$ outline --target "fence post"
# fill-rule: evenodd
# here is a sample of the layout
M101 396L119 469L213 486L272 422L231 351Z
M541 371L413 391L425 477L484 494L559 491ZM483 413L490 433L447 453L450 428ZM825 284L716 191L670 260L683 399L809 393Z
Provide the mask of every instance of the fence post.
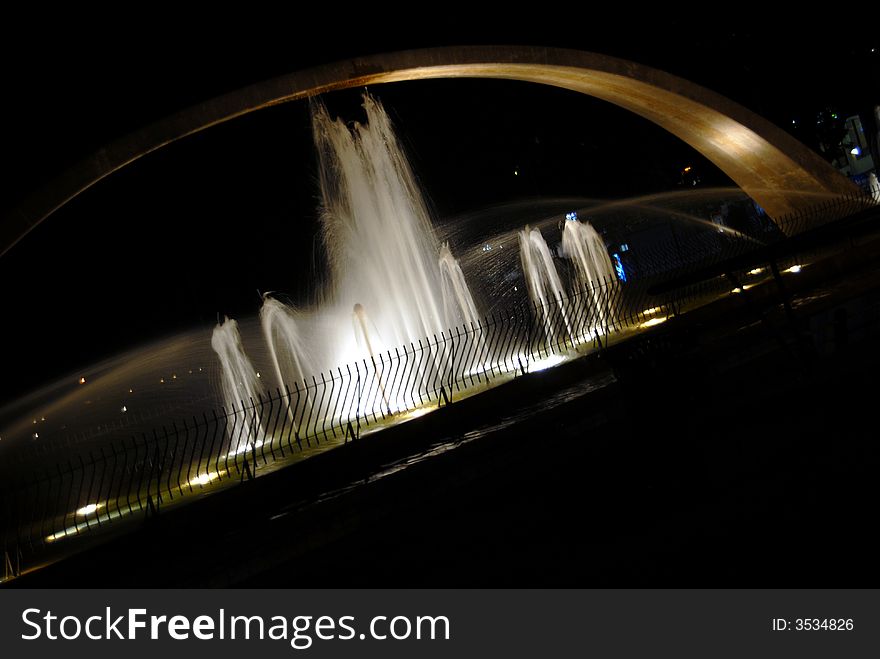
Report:
M793 310L790 303L789 297L782 278L775 258L770 260L771 271L778 290L782 298L783 305L785 310L786 317L793 329L795 326L795 319Z
M453 388L455 380L455 367L456 347L456 343L451 330L448 330L451 347L450 356L450 363L448 383L448 396L447 405L450 401L453 394Z
M439 392L440 396L438 400L438 408L442 407L444 404L448 407L451 403L450 399L443 385L441 385Z
M156 430L154 429L153 434L155 449L156 478L155 507L154 513L158 513L161 505L161 480L164 468L164 452L163 450L160 456L159 442Z
M17 578L21 576L21 552L19 544L15 544L12 557L10 555L8 547L4 549L4 564L5 580L8 580L12 578Z

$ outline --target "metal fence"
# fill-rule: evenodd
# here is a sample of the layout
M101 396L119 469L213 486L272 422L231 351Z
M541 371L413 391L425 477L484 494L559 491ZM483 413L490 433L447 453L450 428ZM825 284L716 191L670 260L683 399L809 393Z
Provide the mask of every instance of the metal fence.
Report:
M137 436L115 436L100 447L6 479L0 508L6 576L15 576L29 564L53 554L63 541L75 536L95 536L108 527L140 519L209 492L237 483L346 442L359 440L365 432L473 394L506 380L603 347L637 329L653 325L731 291L731 281L723 276L705 279L661 295L651 294L652 278L623 283L615 279L592 282L568 297L553 299L545 305L526 304L491 314L481 321L449 330L285 386L254 400L241 401L234 409L219 409L161 425ZM752 242L723 239L700 252L699 245L688 246L698 257L680 265L681 272L754 249ZM828 217L840 219L866 207L871 198L865 194L807 214L814 227ZM787 227L808 226L807 218L787 218Z

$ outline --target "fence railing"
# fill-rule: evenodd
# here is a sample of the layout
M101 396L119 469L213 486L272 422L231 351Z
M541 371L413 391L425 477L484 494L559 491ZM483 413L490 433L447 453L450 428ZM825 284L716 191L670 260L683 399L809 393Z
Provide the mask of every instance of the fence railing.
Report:
M360 439L365 432L470 395L514 377L596 349L630 331L655 324L730 291L731 283L724 277L715 277L659 296L649 294L651 278L623 283L615 279L592 282L566 297L552 299L545 305L526 304L494 313L479 321L452 329L276 389L228 409L222 408L161 425L137 436L117 436L97 448L39 467L36 472L7 476L0 506L6 574L13 575L30 563L50 553L66 539L153 514L207 492L256 477L260 471L278 468L334 446ZM722 239L722 250L714 242L699 259L681 265L683 269L750 250L751 242ZM859 200L845 198L826 212L838 218L867 206L867 196Z
M203 492L255 477L260 470L277 467L340 444L358 439L369 429L396 422L408 414L441 406L542 366L549 359L577 356L604 344L613 334L671 314L671 305L649 299L645 285L624 285L614 279L591 283L575 294L542 305L525 305L492 314L478 322L446 331L291 384L238 404L234 409L215 410L158 427L149 434L121 438L27 474L22 481L10 479L3 495L2 519L6 546L18 554L37 555L68 539L124 520L149 515Z

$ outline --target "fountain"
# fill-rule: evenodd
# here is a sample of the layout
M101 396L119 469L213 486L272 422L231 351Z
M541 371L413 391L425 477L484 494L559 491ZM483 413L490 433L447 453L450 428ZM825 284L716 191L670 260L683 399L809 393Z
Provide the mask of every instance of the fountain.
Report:
M263 336L278 388L295 390L295 400L286 413L297 430L326 418L332 425L349 422L342 414L392 414L412 406L401 391L401 354L406 369L406 383L427 387L452 387L463 356L480 355L478 363L468 365L469 373L480 373L493 358L481 333L448 334L454 327L478 328L481 317L461 267L448 245L438 241L424 200L382 105L366 93L362 99L367 122L350 124L332 118L321 101L312 103L313 136L318 156L323 243L328 255L329 271L326 283L315 295L311 305L294 308L266 294L260 314ZM548 344L584 340L573 333L566 291L541 230L527 226L519 232L520 256L529 294L537 309ZM601 310L599 294L590 286L614 274L603 240L589 224L569 220L563 230L562 251L574 264L573 290L588 291L590 306ZM212 345L220 358L224 401L230 409L240 409L260 392L255 371L245 354L235 321L228 320L215 329ZM340 407L323 395L323 387L337 379L347 381L344 405ZM245 425L245 435L259 443L262 429ZM418 343L407 358L405 345Z
M564 255L574 263L576 273L575 284L576 295L583 294L587 295L595 315L593 324L599 326L604 325L606 318L605 306L602 302L599 285L614 280L614 269L603 239L590 224L574 220L567 220L564 225L562 239L562 250Z
M221 388L225 409L230 419L228 429L230 440L230 453L236 453L262 442L263 431L255 417L252 407L258 403L261 391L258 375L244 351L237 321L225 317L223 322L216 326L212 335L211 344L220 361L220 374Z
M439 250L426 205L382 105L368 95L364 95L367 124L357 124L351 129L340 120L331 120L325 107L317 102L313 107L314 135L319 157L324 243L329 254L332 288L325 294L325 302L348 316L357 303L367 310L373 327L371 346L378 353L420 338L434 336L450 326L461 322L460 314L450 318L444 311L441 270L436 257ZM349 323L339 323L337 332L330 340L337 346L351 345L356 351L334 355L332 366L364 357L363 349L353 343Z
M530 298L537 308L544 325L547 341L551 342L557 338L561 338L563 329L570 338L572 334L565 307L565 293L550 251L540 229L532 229L528 225L519 233L520 251L523 270ZM558 309L560 318L555 317ZM561 318L562 324L558 322Z
M420 339L438 337L451 327L478 322L479 314L460 266L447 245L441 245L435 236L427 206L382 105L366 93L362 99L367 122L350 125L332 118L319 100L312 103L313 136L318 156L323 240L330 268L328 284L318 292L313 306L295 309L270 296L265 296L260 314L264 338L278 387L302 387L309 401L309 378L330 369L360 362L377 381L385 411L404 407L402 401L391 401L380 372L383 358L389 351ZM246 384L255 371L245 354L233 320L217 326L212 344L220 359L223 376L223 392L225 403L256 395ZM436 351L422 364L420 378L444 374L445 364L443 351Z
M442 277L442 295L444 310L447 319L455 319L469 327L476 325L481 319L459 263L452 254L447 243L444 243L441 249L439 259L439 265Z
M267 295L264 299L260 312L263 334L275 371L278 383L288 384L301 381L316 372L312 366L306 343L301 333L296 310Z

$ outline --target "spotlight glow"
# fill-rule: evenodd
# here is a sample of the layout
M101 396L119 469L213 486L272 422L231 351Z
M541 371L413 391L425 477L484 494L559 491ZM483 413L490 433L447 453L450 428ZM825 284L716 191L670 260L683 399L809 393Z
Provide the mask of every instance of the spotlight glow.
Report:
M87 516L92 514L96 512L103 504L89 504L81 508L76 511L76 514L80 516Z
M787 272L797 274L797 273L801 272L803 266L799 265L793 265L793 266L789 268L784 272Z
M190 486L204 486L220 478L221 474L217 472L210 472L201 474L194 478L189 481L188 484Z
M403 420L409 420L418 418L423 416L433 411L431 407L420 407L399 416Z
M530 372L542 371L557 365L565 361L565 357L562 355L552 355L544 359L535 361L530 364L529 369Z

